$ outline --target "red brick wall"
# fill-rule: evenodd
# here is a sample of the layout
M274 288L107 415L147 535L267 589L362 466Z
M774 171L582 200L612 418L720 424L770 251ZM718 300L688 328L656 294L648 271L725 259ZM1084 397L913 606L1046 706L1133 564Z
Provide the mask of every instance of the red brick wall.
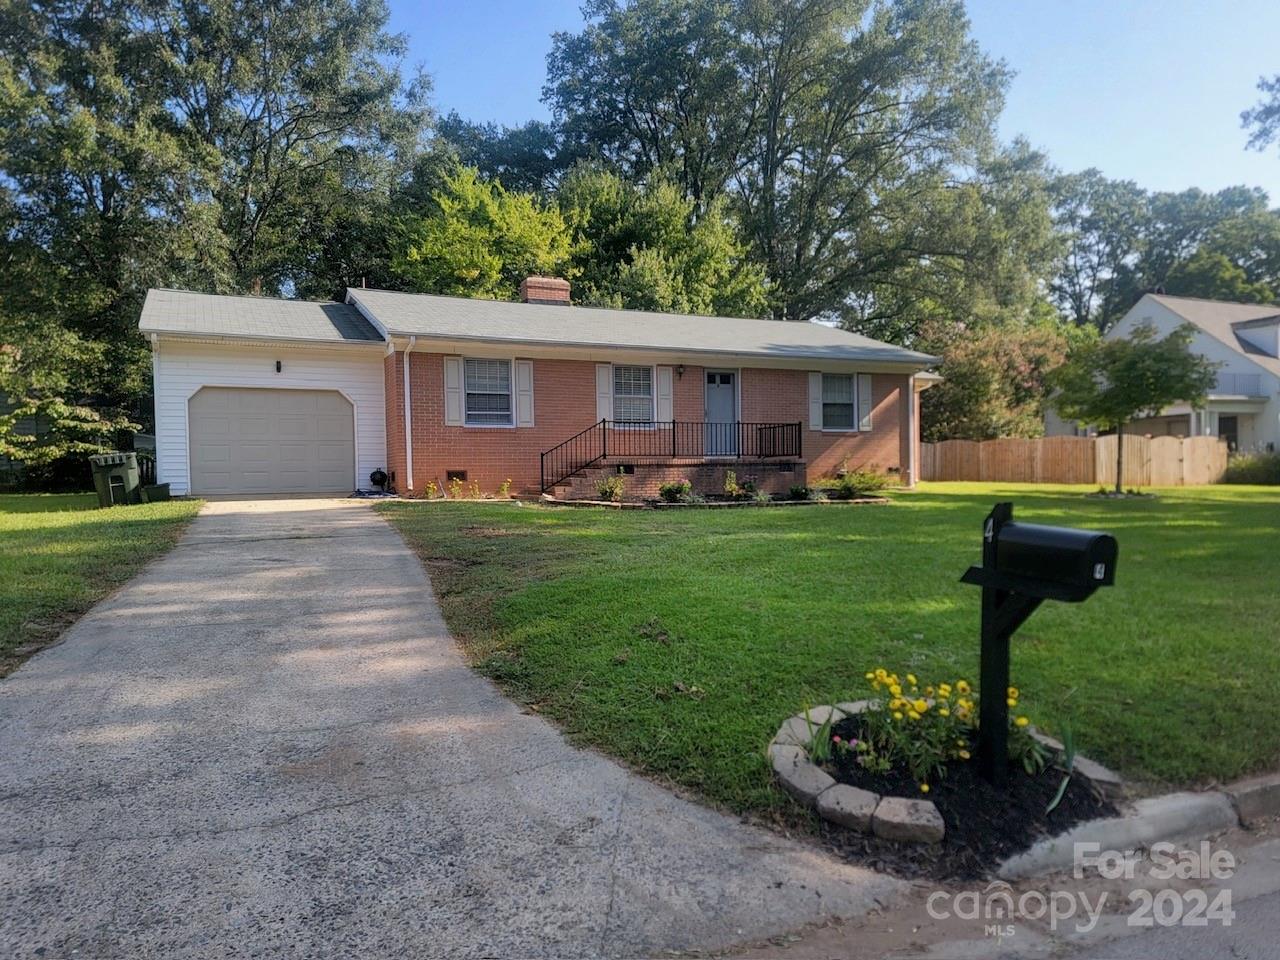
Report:
M847 457L850 468L863 468L883 472L900 469L905 462L906 450L900 439L901 396L909 381L906 375L872 374L873 411L871 432L824 432L809 429L808 395L808 371L748 368L741 371L741 417L746 422L802 422L802 446L808 477L813 480L832 474Z
M466 470L468 483L478 482L483 493L493 493L504 479L511 478L513 492L537 492L539 484L539 454L596 423L595 362L574 360L534 360L534 428L482 428L444 425L443 355L414 351L410 356L415 494L421 494L430 480L443 489L447 470ZM854 466L884 470L901 467L907 450L899 435L900 393L909 380L902 375L873 375L873 430L865 433L828 433L808 430L807 371L748 368L740 370L741 418L749 422L802 422L802 460L807 462L807 477L814 479L833 472L844 457ZM683 376L673 376L673 414L679 421L702 421L705 367L686 365ZM395 469L400 492L408 493L402 467L397 466L395 438L403 436L399 380L401 354L395 354L395 378L389 371L387 381L389 470Z

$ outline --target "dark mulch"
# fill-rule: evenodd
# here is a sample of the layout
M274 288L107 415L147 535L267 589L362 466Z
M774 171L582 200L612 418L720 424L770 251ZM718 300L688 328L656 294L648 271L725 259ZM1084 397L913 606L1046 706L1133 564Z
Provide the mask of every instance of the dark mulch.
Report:
M1063 778L1062 769L1051 762L1039 775L1030 775L1019 765L1010 764L1007 790L997 790L977 775L976 763L956 761L948 765L947 776L931 784L927 798L936 804L946 824L946 838L938 845L889 842L823 821L819 831L825 841L852 860L897 874L943 879L973 879L988 876L1003 860L1027 848L1044 836L1058 834L1078 822L1116 815L1116 809L1083 775L1073 775L1061 803L1050 813L1045 813ZM884 795L922 798L918 784L903 771L894 770L884 775L866 772L851 756L838 757L827 769L837 780ZM836 724L831 732L847 740L861 736L861 722L855 715Z

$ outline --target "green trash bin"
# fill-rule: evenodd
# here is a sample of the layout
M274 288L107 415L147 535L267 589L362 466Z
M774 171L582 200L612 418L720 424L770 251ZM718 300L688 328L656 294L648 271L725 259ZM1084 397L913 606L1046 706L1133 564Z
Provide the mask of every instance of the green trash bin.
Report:
M114 452L108 454L94 455L89 458L100 507L108 507L120 504L136 504L141 502L141 487L139 470L135 452Z

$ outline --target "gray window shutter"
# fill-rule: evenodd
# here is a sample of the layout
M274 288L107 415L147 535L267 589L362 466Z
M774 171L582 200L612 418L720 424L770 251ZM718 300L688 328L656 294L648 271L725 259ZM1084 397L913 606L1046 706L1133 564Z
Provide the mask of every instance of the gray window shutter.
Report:
M516 401L516 426L521 427L532 427L534 423L534 409L533 362L528 360L516 360L515 365Z
M821 430L823 426L822 379L821 372L809 372L809 379L808 398L809 404L809 427L813 430Z
M612 420L613 376L611 364L605 363L596 365L596 378L597 420Z
M868 374L857 374L858 431L870 431L872 427L872 409L873 405L872 388L872 376Z
M446 357L444 361L445 425L464 425L464 366L462 357Z

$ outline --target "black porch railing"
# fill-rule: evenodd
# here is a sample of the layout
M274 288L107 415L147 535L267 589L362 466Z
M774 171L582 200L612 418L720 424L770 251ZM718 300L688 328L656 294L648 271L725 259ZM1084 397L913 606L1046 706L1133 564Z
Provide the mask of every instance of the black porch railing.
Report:
M801 423L774 423L679 421L623 421L601 420L541 455L541 488L544 492L581 470L607 458L701 459L718 457L741 459L798 458L801 454Z

